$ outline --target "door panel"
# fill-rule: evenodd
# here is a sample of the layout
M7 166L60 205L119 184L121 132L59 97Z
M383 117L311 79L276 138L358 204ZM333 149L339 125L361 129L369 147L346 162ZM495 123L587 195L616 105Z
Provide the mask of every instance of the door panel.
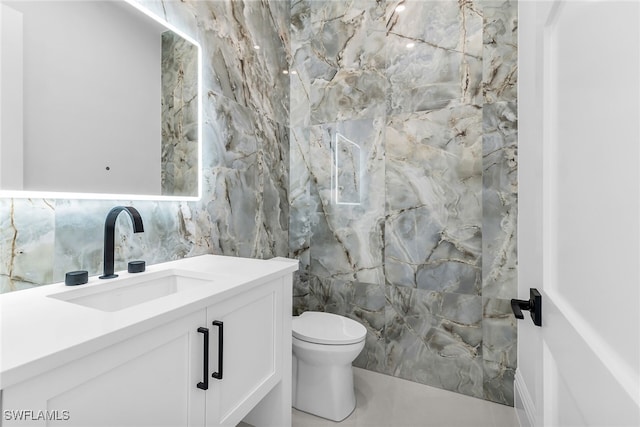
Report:
M620 363L612 357L603 360L598 353L602 347L594 338L578 331L574 326L578 322L565 316L566 309L560 310L555 303L553 295L546 294L543 337L544 353L543 361L544 379L544 426L638 426L638 408L625 387L624 381L614 375L615 366Z
M545 31L545 78L544 86L546 118L545 125L547 216L545 225L547 274L545 288L578 314L583 313L584 327L603 337L605 342L616 349L630 365L637 364L639 352L637 344L627 338L629 333L638 332L638 309L624 314L630 323L621 329L618 313L624 305L620 298L604 296L624 289L626 284L634 283L625 298L637 296L638 274L637 258L638 250L638 120L640 116L638 94L638 5L633 3L595 2L563 2L551 12ZM634 369L637 377L638 365Z
M528 287L537 287L543 295L543 328L519 323L519 365L516 383L521 395L530 399L526 423L541 426L639 426L640 420L640 271L640 2L556 1L521 5L520 12L520 121L521 167L519 175L522 207L519 219L520 296L528 295Z

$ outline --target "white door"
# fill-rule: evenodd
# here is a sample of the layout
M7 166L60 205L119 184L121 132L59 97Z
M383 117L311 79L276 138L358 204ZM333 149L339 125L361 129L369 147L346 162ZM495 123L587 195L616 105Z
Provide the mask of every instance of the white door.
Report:
M516 376L516 406L525 407L521 423L539 426L640 426L640 61L640 1L559 1L519 2L519 91L520 214L519 219L519 299L528 299L529 287L541 290L543 308L542 327L536 327L527 317L519 323L519 361Z

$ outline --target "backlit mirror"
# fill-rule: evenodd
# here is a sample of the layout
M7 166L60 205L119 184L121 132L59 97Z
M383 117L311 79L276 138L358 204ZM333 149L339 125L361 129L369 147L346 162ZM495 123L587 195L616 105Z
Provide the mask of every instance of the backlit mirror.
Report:
M44 193L44 197L69 197L70 193L88 198L109 198L194 199L200 195L200 48L195 41L133 3L126 1L33 1L0 0L0 195L31 197L32 192Z

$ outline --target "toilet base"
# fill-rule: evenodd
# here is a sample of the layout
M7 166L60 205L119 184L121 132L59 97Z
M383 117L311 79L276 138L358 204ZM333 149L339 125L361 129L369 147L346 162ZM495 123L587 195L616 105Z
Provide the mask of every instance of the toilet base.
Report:
M353 380L353 372L351 363L338 365L312 365L302 361L294 355L293 359L294 373L293 378L294 384L293 407L301 411L337 422L344 420L354 411L356 403Z

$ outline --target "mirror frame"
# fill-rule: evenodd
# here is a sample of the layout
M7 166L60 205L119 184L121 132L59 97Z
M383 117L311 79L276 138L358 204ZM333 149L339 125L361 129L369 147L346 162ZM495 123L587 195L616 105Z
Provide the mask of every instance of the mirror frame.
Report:
M56 191L4 190L0 189L0 198L31 198L54 199L76 199L99 200L140 200L163 201L197 201L201 199L202 195L202 176L203 172L202 151L202 73L202 50L201 45L197 41L135 1L136 0L120 0L122 1L165 27L196 46L198 59L198 73L197 90L198 98L197 109L198 125L197 129L198 149L198 172L197 195L193 196L144 195L136 194L83 193Z

